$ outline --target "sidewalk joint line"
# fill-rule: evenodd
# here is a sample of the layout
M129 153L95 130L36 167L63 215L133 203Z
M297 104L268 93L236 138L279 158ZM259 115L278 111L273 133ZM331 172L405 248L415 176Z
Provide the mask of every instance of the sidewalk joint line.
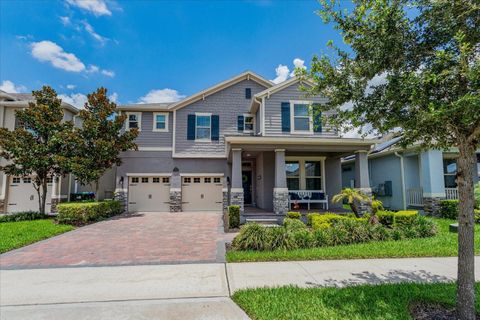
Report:
M229 280L227 268L227 264L225 261L224 266L225 274L227 285L228 292L228 296L231 297L232 294L231 293L230 285Z

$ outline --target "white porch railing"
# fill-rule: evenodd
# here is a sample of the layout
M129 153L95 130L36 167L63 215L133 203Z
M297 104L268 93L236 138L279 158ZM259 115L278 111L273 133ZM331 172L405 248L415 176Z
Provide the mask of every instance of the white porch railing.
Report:
M288 190L289 195L288 200L289 198L289 211L291 208L291 204L307 203L308 207L308 210L310 210L310 203L321 203L326 211L328 208L328 197L323 190Z
M407 190L407 205L410 206L423 206L423 189L421 188L410 188L408 189Z
M458 189L456 188L445 188L446 199L453 200L455 200L459 198L458 195Z

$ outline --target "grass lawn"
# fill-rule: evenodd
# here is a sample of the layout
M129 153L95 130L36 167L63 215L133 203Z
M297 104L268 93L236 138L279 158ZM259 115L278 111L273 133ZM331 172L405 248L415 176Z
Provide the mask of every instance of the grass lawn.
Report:
M438 234L430 238L424 238L396 241L382 241L350 245L293 250L287 251L280 250L274 251L227 251L227 262L268 261L305 260L340 259L377 258L416 257L457 256L457 233L449 233L449 224L453 223L453 220L433 218L438 227ZM480 254L480 225L475 225L475 253Z
M53 223L53 220L49 219L43 219L41 220L11 222L0 223L0 253L2 253L27 245L74 229L74 227L69 225L58 225Z
M291 320L298 319L392 319L411 319L409 312L410 304L419 302L434 303L449 307L455 307L455 284L406 284L392 284L372 286L357 286L342 288L318 288L304 289L296 287L264 288L237 291L233 296L233 300L253 319L287 319ZM480 284L476 285L476 293L480 295ZM476 309L480 311L480 300L477 300Z

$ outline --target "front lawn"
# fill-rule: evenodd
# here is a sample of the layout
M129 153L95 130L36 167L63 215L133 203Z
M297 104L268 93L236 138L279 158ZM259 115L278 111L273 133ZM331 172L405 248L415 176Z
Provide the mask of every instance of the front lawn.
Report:
M254 320L266 319L270 320L277 319L354 319L358 320L363 319L412 319L408 308L416 303L438 304L451 309L455 306L456 291L454 284L420 284L407 283L403 284L391 284L371 286L357 286L342 288L314 288L304 289L296 287L264 288L237 291L232 298ZM480 285L476 284L477 297L480 292ZM476 309L480 311L480 303L477 299Z
M73 226L55 224L52 219L44 219L40 220L23 221L13 222L8 222L0 223L0 254L26 245L75 229Z
M438 234L432 237L401 240L397 241L380 241L356 244L291 250L259 251L227 251L227 262L266 261L307 260L338 259L379 258L418 257L457 256L457 233L449 233L449 224L454 223L455 220L429 218L434 220L438 227ZM475 225L475 242L476 246L475 253L480 254L480 225Z

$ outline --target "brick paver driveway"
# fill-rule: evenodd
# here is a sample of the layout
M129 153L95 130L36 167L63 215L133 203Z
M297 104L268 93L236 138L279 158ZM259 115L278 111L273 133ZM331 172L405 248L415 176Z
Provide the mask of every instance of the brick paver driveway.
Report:
M0 255L0 268L5 269L82 266L160 264L167 263L204 262L221 262L224 258L224 239L232 237L223 233L223 226L221 214L213 212L183 212L181 213L144 213L129 215L122 215L112 219L94 224Z

